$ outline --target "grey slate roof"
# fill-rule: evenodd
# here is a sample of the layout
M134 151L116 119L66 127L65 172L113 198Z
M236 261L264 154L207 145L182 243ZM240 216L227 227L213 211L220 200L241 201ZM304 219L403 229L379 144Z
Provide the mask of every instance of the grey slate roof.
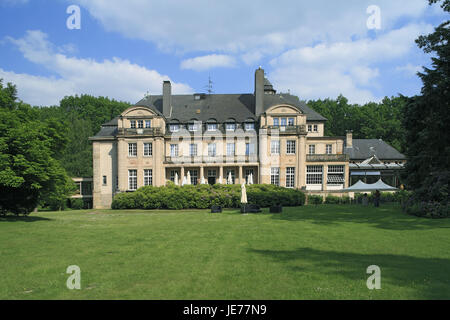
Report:
M350 160L364 160L376 155L377 158L381 160L404 160L407 158L394 148L382 140L380 139L353 139L353 147L351 148L345 146L344 153L349 155Z
M214 119L221 123L229 119L234 119L238 122L243 122L249 118L256 119L255 113L254 94L213 94L211 95L205 95L205 98L198 100L194 100L194 95L172 95L172 114L169 120L177 120L181 122L186 122L195 119L205 122L210 119ZM326 121L327 119L323 117L309 107L297 97L289 94L274 94L276 95L264 94L264 110L279 104L289 104L294 106L307 115L307 121ZM146 106L155 111L162 114L162 95L155 95L143 99L136 103L137 106Z

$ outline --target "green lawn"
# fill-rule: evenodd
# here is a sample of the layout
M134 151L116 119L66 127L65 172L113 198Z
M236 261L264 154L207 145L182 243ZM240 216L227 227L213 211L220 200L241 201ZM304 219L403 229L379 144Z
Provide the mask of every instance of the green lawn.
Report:
M94 210L34 213L27 218L0 218L0 299L450 299L450 220L430 220L403 215L397 206L370 207L322 205L293 208L285 208L281 215L267 213L242 215L235 209L219 214L212 214L205 210L167 211L134 211ZM67 290L65 269L70 265L78 265L81 269L81 290ZM381 269L381 290L368 290L366 268L370 265L378 265Z

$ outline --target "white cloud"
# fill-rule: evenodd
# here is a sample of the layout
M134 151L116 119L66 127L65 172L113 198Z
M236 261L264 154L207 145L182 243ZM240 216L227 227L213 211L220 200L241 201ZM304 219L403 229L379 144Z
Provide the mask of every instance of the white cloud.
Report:
M355 35L361 37L367 34L366 22L369 16L365 11L369 5L377 5L381 8L382 31L390 30L400 17L414 19L421 16L428 7L427 0L360 0L332 1L328 0L302 1L283 0L275 1L253 1L231 0L226 1L192 0L179 1L175 0L158 1L154 0L108 0L70 0L81 5L109 31L119 32L127 37L141 39L155 43L161 48L170 50L222 52L243 54L257 51L263 55L279 53L289 48L305 46L318 41L346 41Z
M181 69L190 69L196 71L203 71L218 67L234 67L236 63L234 58L230 56L226 55L211 54L211 55L202 56L188 59L182 61L180 65Z
M339 42L328 44L321 44L289 50L271 61L272 71L269 75L276 88L285 91L289 90L305 99L312 99L329 97L333 98L340 94L345 95L351 102L360 103L381 98L373 96L371 89L378 87L377 79L381 73L376 64L385 63L405 58L415 46L414 40L420 34L429 32L433 29L430 25L412 24L399 29L389 32L373 40L369 39L363 39L355 41Z
M0 69L0 78L4 78L6 82L10 81L17 84L20 98L25 102L35 105L49 105L58 104L60 99L66 95L79 94L89 94L97 96L106 96L120 100L135 102L141 98L148 91L152 94L161 94L163 80L170 80L168 76L162 75L157 72L119 58L108 59L100 62L95 60L69 57L59 52L68 50L64 48L57 48L47 40L47 35L40 31L27 31L26 35L19 39L8 38L29 61L43 66L56 75L52 77L42 77L24 74L18 74ZM180 83L172 83L173 93L188 93L193 91L188 85Z
M421 72L423 71L423 67L418 65L413 65L410 63L407 64L402 66L399 66L395 68L396 71L404 74L407 76L414 76L418 73L416 72Z

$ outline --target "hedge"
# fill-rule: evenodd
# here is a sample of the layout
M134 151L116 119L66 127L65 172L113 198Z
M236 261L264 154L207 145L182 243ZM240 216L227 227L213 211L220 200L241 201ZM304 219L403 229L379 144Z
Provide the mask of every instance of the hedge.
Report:
M117 194L114 198L112 204L112 209L192 209L190 208L203 209L210 208L213 204L227 208L236 208L240 206L241 192L241 185L195 185L175 186L173 183L166 186L157 187L151 186L140 187L137 191ZM261 207L267 207L280 204L283 206L302 206L305 202L305 194L299 190L285 188L273 185L246 185L248 203L258 205Z

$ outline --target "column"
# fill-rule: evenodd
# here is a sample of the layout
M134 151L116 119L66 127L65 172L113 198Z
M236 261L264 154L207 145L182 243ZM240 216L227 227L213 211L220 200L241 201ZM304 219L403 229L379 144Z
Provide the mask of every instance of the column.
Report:
M243 167L241 166L239 166L239 184L242 184L245 180L243 176Z
M181 167L180 170L180 175L179 180L180 178L179 185L181 186L182 183L184 178L185 173L184 171L184 167Z
M202 178L204 178L204 168L202 164L200 167L200 175L199 180L201 183Z
M223 172L223 166L219 166L219 178L222 178L222 184L224 182L223 179L224 179Z

